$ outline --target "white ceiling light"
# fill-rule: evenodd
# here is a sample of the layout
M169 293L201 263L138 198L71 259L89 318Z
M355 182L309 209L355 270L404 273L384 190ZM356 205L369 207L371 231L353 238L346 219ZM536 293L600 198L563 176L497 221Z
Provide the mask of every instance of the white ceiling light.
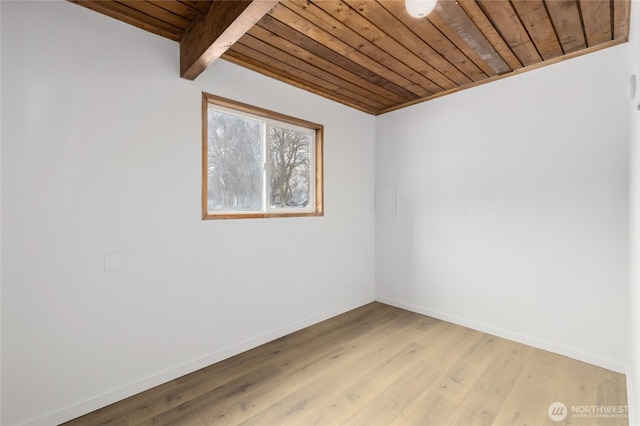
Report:
M408 13L412 16L417 18L421 18L427 15L432 11L436 4L438 0L405 0L405 6Z

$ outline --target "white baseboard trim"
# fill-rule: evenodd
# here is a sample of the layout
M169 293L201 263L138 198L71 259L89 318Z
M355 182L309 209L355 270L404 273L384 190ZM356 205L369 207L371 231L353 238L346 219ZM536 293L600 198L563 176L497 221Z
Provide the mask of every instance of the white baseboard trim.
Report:
M381 296L377 296L376 301L400 308L473 329L499 337L507 339L551 352L623 374L627 373L628 365L616 361L587 354L540 339L535 338L507 330L494 327L467 319L442 313L401 301Z
M326 312L310 317L274 331L248 340L242 343L222 350L208 356L166 371L162 373L102 395L30 422L24 426L47 426L56 425L73 419L152 388L223 360L307 327L375 301L375 297L371 296Z

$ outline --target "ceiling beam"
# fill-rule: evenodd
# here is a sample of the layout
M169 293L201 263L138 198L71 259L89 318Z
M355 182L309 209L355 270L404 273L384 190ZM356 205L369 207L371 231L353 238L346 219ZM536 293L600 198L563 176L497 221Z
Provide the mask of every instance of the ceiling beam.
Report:
M199 15L194 19L185 32L180 41L180 73L182 78L193 80L199 75L214 61L218 58L278 3L278 0L214 0L208 8L203 9Z

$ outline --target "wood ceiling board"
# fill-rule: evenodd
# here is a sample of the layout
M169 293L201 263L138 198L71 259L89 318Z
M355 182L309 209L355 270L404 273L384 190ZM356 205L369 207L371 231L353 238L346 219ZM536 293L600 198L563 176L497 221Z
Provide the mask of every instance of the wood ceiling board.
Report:
M325 12L312 4L308 6L306 0L294 0L287 2L286 8L282 3L271 11L270 15L292 26L298 31L315 40L339 54L366 68L421 98L433 94L419 84L424 78L411 69L354 32ZM305 20L292 19L292 17L303 15ZM294 13L289 7L297 6Z
M522 64L484 13L483 11L474 0L458 0L457 3L474 23L479 30L491 44L506 64L513 70L523 67Z
M438 27L431 22L432 16L440 16L435 13L430 14L427 19L416 19L408 15L402 2L386 0L381 0L380 4L391 13L411 31L417 35L423 42L428 44L443 57L452 64L469 79L475 81L483 79L488 75L476 62L482 62L489 70L489 76L492 72L491 68L472 50L460 39L457 44L450 38L456 38L458 34L452 33L446 34ZM449 25L443 26L444 31L450 30ZM468 56L468 52L477 60L475 61Z
M308 62L326 69L339 68L350 75L349 79L373 92L377 92L393 102L400 103L416 99L417 96L379 76L310 38L296 31L270 16L267 15L256 25L248 33L273 45L284 51L295 55L302 59L306 56L309 56Z
M184 31L190 24L191 20L172 12L149 1L140 0L138 1L130 1L126 2L126 6L136 10L141 13L170 25L181 30L180 32ZM178 4L175 2L163 2L169 4Z
M580 0L579 3L583 18L583 22L588 46L591 47L612 40L612 27L611 2L608 0Z
M315 86L303 80L294 79L287 76L283 76L281 72L271 68L249 57L234 51L227 51L221 57L222 59L279 81L336 102L369 114L375 115L376 111L369 108L365 108L360 104L347 100L346 98L335 96L333 92L329 92L321 88Z
M361 77L343 69L328 61L258 26L255 26L237 42L268 55L282 62L323 79L337 83L341 86L357 94L365 97L387 107L399 103L406 102L406 100L389 92L382 90Z
M555 31L544 3L542 0L512 0L512 3L528 33L536 46L537 50L544 60L551 59L562 55L563 51Z
M505 73L511 71L509 67L459 5L454 2L447 1L443 2L439 2L432 13L428 15L428 20L437 28L488 76Z
M593 47L587 48L582 51L570 53L547 61L542 61L526 67L522 67L507 74L493 76L481 81L471 83L463 88L458 88L432 95L432 96L407 103L408 104L400 105L384 110L378 111L375 115L380 115L435 99L466 89L486 84L506 78L524 73L581 56L587 54L619 45L626 42L625 40L613 40L608 42L597 45Z
M209 3L211 3L211 0L177 0L177 2L184 4L192 8L200 11L204 9L209 7ZM173 1L171 0L158 0L161 1Z
M555 29L565 54L574 52L586 48L586 41L581 21L580 11L578 4L575 0L556 0L547 2L546 6Z
M185 19L190 23L199 12L200 9L188 5L188 4L178 1L156 0L147 0L148 2L153 4L158 7L170 12Z
M201 11L195 18L180 40L180 73L183 78L194 79L216 59L220 56L277 4L279 0L228 0L224 1L220 0L211 3L210 9Z
M361 15L377 27L381 31L399 43L416 56L432 66L456 85L460 86L471 82L471 79L450 62L442 55L414 33L407 28L403 23L379 3L365 0L343 0L343 2ZM403 6L399 16L409 17ZM420 20L428 22L425 18ZM401 6L403 2L398 2Z
M372 99L371 93L357 85L330 72L312 65L285 52L279 50L247 34L233 48L234 51L239 50L242 54L242 50L236 49L241 46L245 46L255 51L260 52L260 57L269 59L264 63L274 68L280 68L284 76L291 74L293 70L297 70L309 76L313 76L316 82L322 81L326 82L326 87L339 88L345 96L355 100L370 107L375 110L393 105L394 103L380 96L375 96L376 99ZM285 67L279 67L280 64L285 64Z
M477 2L493 25L522 64L526 66L540 62L542 59L530 37L521 22L516 12L509 1L499 0L478 0Z
M360 35L388 54L407 66L415 72L411 77L420 80L419 84L432 93L436 93L448 89L456 87L456 84L449 79L432 66L427 63L421 58L410 51L371 23L343 2L338 0L322 0L315 3L318 6Z
M108 0L103 1L85 0L68 0L71 2L85 7L92 10L147 31L174 41L178 41L182 32L180 28L174 27L135 10L123 4Z
M264 54L239 44L232 49L226 52L225 57L230 56L240 59L244 59L245 63L252 63L255 70L259 72L264 69L270 72L272 76L279 80L295 82L300 85L300 87L313 89L319 93L330 95L332 99L344 104L352 106L358 105L360 109L373 114L380 109L380 105L372 102L368 99L354 95L343 89L333 82L326 81L312 75L291 67Z
M613 0L614 12L614 24L613 35L614 39L628 39L629 33L630 2L625 0Z
M417 19L408 16L402 0L224 0L207 1L179 0L69 0L98 12L167 38L181 42L181 71L186 77L193 78L219 56L263 74L372 114L383 113L601 49L627 41L629 29L630 0L440 0L433 11L427 18ZM239 10L250 6L263 9L248 18ZM230 34L225 33L225 25L234 27ZM192 75L183 72L185 66L193 71ZM185 52L191 54L191 59L185 61ZM264 4L276 5L270 11Z

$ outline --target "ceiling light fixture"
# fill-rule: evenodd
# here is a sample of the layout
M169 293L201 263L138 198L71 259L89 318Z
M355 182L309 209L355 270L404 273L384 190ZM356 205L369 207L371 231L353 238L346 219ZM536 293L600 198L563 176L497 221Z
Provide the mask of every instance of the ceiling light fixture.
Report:
M420 18L424 17L430 13L434 8L438 0L405 0L405 6L408 13L412 16L416 18Z

